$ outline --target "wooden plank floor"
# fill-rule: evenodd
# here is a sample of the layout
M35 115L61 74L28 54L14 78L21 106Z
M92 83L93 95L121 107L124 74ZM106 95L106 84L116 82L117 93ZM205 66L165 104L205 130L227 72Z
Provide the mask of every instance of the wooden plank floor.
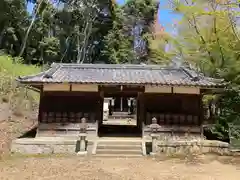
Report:
M137 120L132 118L124 118L118 119L110 118L107 120L103 121L103 124L106 125L127 125L136 126L137 124Z

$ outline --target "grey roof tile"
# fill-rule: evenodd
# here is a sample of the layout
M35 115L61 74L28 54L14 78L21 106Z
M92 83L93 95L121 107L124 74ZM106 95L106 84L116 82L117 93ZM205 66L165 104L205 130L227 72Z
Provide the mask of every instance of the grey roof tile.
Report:
M59 83L63 82L76 83L87 83L110 84L145 84L168 85L173 85L196 86L221 86L223 85L221 80L206 77L193 71L182 67L178 68L170 67L163 67L155 65L132 65L94 64L53 64L51 68L44 72L35 75L22 77L17 80L23 83Z

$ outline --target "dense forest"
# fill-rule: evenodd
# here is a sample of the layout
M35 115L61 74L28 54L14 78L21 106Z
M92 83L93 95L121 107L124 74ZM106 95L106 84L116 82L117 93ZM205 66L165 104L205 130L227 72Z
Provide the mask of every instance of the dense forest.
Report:
M0 6L0 49L13 56L18 56L23 57L24 63L43 64L49 64L53 62L63 62L68 63L72 62L83 63L95 63L99 62L110 63L121 63L128 62L130 63L146 61L150 51L148 47L148 42L147 38L152 32L152 25L158 9L158 3L151 0L141 0L137 1L133 0L128 1L124 6L118 6L114 1L108 0L61 0L57 1L43 0L31 0L27 1L19 0L2 0ZM27 10L27 3L34 3L34 11L30 14Z
M228 136L228 123L235 121L240 122L240 116L239 112L240 102L239 90L240 78L240 38L239 19L240 11L239 0L167 0L169 5L173 12L181 15L181 20L173 27L176 33L172 34L158 29L156 21L160 2L156 0L128 0L124 5L120 6L113 0L9 0L0 0L0 49L2 54L7 54L15 58L12 60L19 61L24 64L34 64L38 66L51 64L53 62L76 63L122 63L169 64L182 65L190 67L206 75L217 78L223 79L229 84L221 96L213 96L206 100L206 104L213 101L218 102L217 105L221 109L221 113L216 116L216 125L212 130L221 138ZM30 13L27 9L27 3L34 3L34 10Z

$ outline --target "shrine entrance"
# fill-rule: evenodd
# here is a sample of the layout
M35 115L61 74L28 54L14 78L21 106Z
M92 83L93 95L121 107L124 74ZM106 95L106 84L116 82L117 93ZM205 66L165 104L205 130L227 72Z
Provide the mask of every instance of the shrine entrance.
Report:
M138 109L138 93L144 90L144 88L136 86L124 86L118 85L116 86L104 86L100 87L100 91L104 93L103 108L103 117L99 127L99 136L129 136L141 136L141 126L139 122Z

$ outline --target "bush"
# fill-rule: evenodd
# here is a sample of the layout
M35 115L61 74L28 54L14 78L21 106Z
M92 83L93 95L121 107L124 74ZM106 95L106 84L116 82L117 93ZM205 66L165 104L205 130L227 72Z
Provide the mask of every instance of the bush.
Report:
M40 68L36 66L32 65L29 65L21 64L22 60L22 58L16 58L18 57L13 58L9 56L2 56L0 54L0 72L1 74L3 73L10 78L14 79L15 78L19 76L29 75L30 74L34 74L40 72Z
M229 139L229 124L239 124L240 122L240 108L239 110L240 104L240 97L239 90L236 88L229 88L228 86L228 89L226 89L223 95L219 104L220 110L221 108L221 112L216 118L216 123L214 127L212 128L212 132L218 136L218 138L223 140L225 139Z
M18 85L16 81L16 77L21 76L32 74L35 74L40 72L40 68L36 66L22 64L22 58L13 58L9 56L0 55L0 96L1 102L8 103L10 104L11 109L12 113L16 115L21 116L24 114L24 111L32 107L34 105L31 103L37 102L39 97L37 93L27 89L26 87L20 86Z

